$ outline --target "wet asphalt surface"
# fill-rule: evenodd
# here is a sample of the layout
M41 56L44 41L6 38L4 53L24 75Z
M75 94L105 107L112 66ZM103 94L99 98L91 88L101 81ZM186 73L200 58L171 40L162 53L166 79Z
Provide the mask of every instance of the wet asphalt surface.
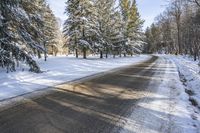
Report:
M145 62L124 68L99 76L69 84L63 84L55 87L55 91L50 94L31 100L30 101L2 111L0 113L0 133L104 133L119 132L131 112L131 110L137 107L137 103L144 98L149 92L157 90L148 90L151 80L155 73L155 69L145 69L154 67L159 57L152 57L151 59ZM150 85L155 87L159 84L156 81Z

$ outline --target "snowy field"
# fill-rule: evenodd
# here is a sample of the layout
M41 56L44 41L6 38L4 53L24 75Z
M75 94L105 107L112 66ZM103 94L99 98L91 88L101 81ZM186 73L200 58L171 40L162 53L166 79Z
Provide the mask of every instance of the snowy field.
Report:
M20 66L16 72L12 72L7 74L5 70L0 69L0 101L1 101L14 97L24 94L43 89L59 84L70 81L78 79L95 74L111 70L112 69L129 65L143 61L147 60L152 57L151 56L141 55L140 56L117 58L100 59L97 57L89 57L91 58L85 60L83 59L77 59L73 57L65 57L67 56L59 57L50 57L46 63L42 60L38 60L38 64L39 64L43 72L44 73L38 74L29 72L22 66Z

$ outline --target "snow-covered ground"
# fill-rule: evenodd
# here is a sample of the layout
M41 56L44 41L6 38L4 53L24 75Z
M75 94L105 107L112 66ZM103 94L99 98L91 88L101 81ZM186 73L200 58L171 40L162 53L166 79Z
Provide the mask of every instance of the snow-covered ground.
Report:
M142 61L147 60L152 57L151 56L143 55L139 56L130 57L122 58L116 58L100 59L97 57L91 57L88 59L77 59L73 57L65 57L67 56L59 57L50 57L46 63L42 60L38 60L38 62L41 67L42 71L44 71L43 73L39 74L29 72L21 66L17 69L19 70L15 72L8 73L7 74L5 70L0 69L0 101L4 100L24 94L50 87L59 84L70 81L88 76L102 72L108 71L112 69L141 62Z
M145 95L145 98L138 102L137 108L134 107L130 117L128 119L121 133L127 133L131 132L140 133L200 133L200 114L199 110L194 107L189 100L189 95L185 92L185 88L183 84L180 80L178 71L179 67L184 67L184 65L179 63L188 61L182 58L180 59L174 56L158 55L160 58L158 61L162 62L160 63L158 62L153 69L156 70L154 74L155 75L151 77L152 81L148 86L151 91L151 89L155 90L156 89L154 77L160 78L159 83L160 84L157 88L156 93L150 93L147 95ZM163 75L158 76L163 69L164 71ZM190 70L188 69L184 69L185 72ZM196 85L200 85L199 81ZM195 64L192 61L191 64ZM153 68L148 68L151 69Z
M157 93L151 93L142 101L137 106L137 108L134 107L132 115L128 119L124 127L126 129L129 131L145 133L159 133L163 132L178 133L200 133L200 84L200 79L198 63L182 56L160 55L159 54L161 63L157 62L154 69L158 72L154 73L158 75L160 70L165 72L159 78L160 85L157 89ZM145 55L135 56L135 57L99 59L96 57L90 58L86 60L82 59L76 59L73 57L50 57L46 63L42 60L38 60L43 73L37 74L29 72L26 70L22 71L23 67L19 68L17 72L9 73L7 74L5 70L0 70L0 102L10 98L43 89L50 89L49 87L66 82L114 69L120 67L137 63L150 59L152 57ZM154 88L153 82L155 77L152 77L152 83L148 84L150 89ZM125 133L128 131L123 129L121 132ZM196 106L193 105L196 100ZM181 77L181 82L179 77L179 76Z
M186 88L186 92L189 94L190 98L190 99L193 103L193 104L199 108L200 108L200 72L200 67L198 65L198 61L194 62L193 59L187 56L177 56L179 57L172 56L172 60L175 62L178 67L180 73L181 79Z

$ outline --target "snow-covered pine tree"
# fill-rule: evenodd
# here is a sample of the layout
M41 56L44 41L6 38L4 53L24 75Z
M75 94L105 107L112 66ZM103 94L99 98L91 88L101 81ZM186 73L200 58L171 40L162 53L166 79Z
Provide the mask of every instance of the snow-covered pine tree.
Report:
M131 0L133 1L127 0L122 0L120 3L121 11L123 18L123 32L124 40L125 40L123 44L123 52L125 57L127 52L128 53L132 55L134 52L139 51L139 47L140 48L142 43L141 38L142 38L142 34L141 27L142 29L143 20L140 19L140 16L137 7L136 0Z
M124 41L122 42L122 46L121 50L124 55L126 54L125 52L127 48L128 36L128 29L129 15L131 4L130 0L121 0L120 2L120 6L122 17L122 21L123 19L122 24L122 34L124 39L123 39Z
M120 12L116 7L116 1L114 0L68 0L66 3L67 7L66 8L66 12L68 16L67 20L65 21L64 28L64 33L67 38L69 37L69 43L72 49L76 49L76 57L78 57L78 49L83 51L83 57L86 58L86 52L89 48L95 51L99 51L100 55L100 58L103 58L103 53L106 53L106 58L108 53L108 52L113 50L116 51L115 54L117 53L121 55L122 51L126 56L126 53L133 54L133 51L137 51L140 45L141 27L143 22L140 18L137 8L136 1L124 0L120 1L120 5L121 9Z
M40 72L40 69L36 63L32 58L30 54L31 49L41 49L41 47L39 47L38 42L34 40L33 39L31 28L31 23L27 14L23 9L20 4L20 0L1 0L0 5L0 16L1 21L0 30L0 66L7 69L7 73L9 71L15 71L15 69L17 62L22 61L29 65L30 69L30 71L39 72Z
M112 31L115 22L114 21L115 9L114 11L115 0L94 0L96 11L96 25L98 33L96 37L96 41L97 47L100 52L100 58L103 58L103 52L106 53L106 57L107 57L108 51L112 49L112 45L111 36L113 36L113 34L116 34Z
M34 36L35 38L39 43L43 49L43 51L39 50L35 51L36 54L37 52L38 57L41 58L41 53L44 53L45 62L46 61L47 55L47 46L49 45L53 45L51 44L56 43L55 39L57 35L56 36L57 24L56 18L49 6L46 2L45 0L34 0L36 1L28 0L22 0L22 3L23 7L27 13L35 29L35 34Z
M8 72L9 71L14 71L17 64L24 62L29 65L31 71L40 72L40 69L36 62L31 58L37 54L40 58L40 53L45 52L44 48L43 43L47 36L45 28L47 20L52 25L48 27L53 27L54 18L52 12L50 11L51 15L48 20L45 18L45 14L49 14L45 7L49 10L44 0L34 0L36 1L28 0L5 0L7 1L2 0L0 3L0 67L6 68ZM49 39L55 36L52 34L48 34ZM50 31L53 33L53 30Z
M92 49L91 39L94 33L93 33L94 31L92 30L94 25L92 18L93 14L95 10L94 7L94 3L90 0L67 0L66 5L66 13L68 16L67 20L65 21L64 28L64 33L66 37L69 37L70 45L74 48L72 49L76 49L76 57L77 55L78 49L82 50L83 54L83 58L86 58L86 54L87 50Z
M128 38L129 38L127 43L128 47L127 52L132 55L133 53L137 53L139 52L140 54L142 46L145 43L141 40L143 40L143 35L144 37L142 30L142 26L144 22L145 21L141 20L140 15L137 8L136 0L133 0L130 8L130 12L128 26Z
M44 53L45 60L46 62L47 54L47 47L51 45L55 45L58 44L58 41L56 40L57 36L57 31L59 30L58 28L58 24L55 16L49 6L50 5L48 5L44 3L44 24L42 28L42 31L44 35L43 42L43 43L45 50L45 55Z
M64 31L63 31L65 38L69 39L68 40L69 46L71 50L75 50L76 52L76 58L78 58L78 39L80 35L78 28L80 24L78 20L78 13L77 13L79 6L78 7L79 0L67 0L66 2L66 6L65 13L66 13L68 18L67 19L64 24Z
M112 49L113 57L115 58L116 55L120 55L121 58L121 55L123 47L124 42L125 42L123 34L123 23L124 25L122 18L122 16L119 11L115 11L114 16L113 14L112 24L113 22L111 30L112 32L110 33L112 33L110 37L111 39L112 45Z
M42 29L44 26L44 1L40 0L34 0L36 1L28 0L22 0L21 3L22 8L24 9L28 16L30 21L31 25L29 25L29 29L30 29L33 40L37 41L38 42L38 46L42 48L41 49L33 48L32 52L33 54L38 56L38 58L41 58L41 53L44 53L45 51L45 49L43 45L44 35Z

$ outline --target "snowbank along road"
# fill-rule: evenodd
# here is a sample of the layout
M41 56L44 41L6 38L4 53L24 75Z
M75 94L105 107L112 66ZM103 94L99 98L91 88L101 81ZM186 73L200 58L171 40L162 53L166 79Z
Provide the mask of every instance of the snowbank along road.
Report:
M56 86L53 92L47 95L35 99L31 99L27 102L0 112L0 132L3 133L82 133L112 133L120 132L124 133L128 132L137 133L183 133L198 132L197 123L191 117L186 104L181 102L187 99L183 90L175 64L171 61L163 57L158 57L154 56L149 60L140 64L134 65L101 75L69 84L64 84Z

